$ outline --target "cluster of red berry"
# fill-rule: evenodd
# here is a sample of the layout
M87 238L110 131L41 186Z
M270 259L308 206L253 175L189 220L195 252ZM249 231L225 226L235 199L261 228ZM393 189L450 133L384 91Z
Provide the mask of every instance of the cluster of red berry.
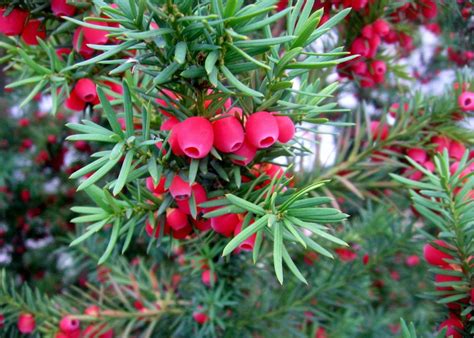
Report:
M359 37L355 38L350 47L351 54L361 56L351 61L338 66L339 74L344 77L352 79L356 76L360 79L360 83L362 87L372 87L385 81L385 75L387 71L387 67L384 61L376 59L378 49L383 38L387 36L390 32L390 25L383 19L379 18L372 23L364 26Z
M55 336L55 338L78 338L82 337L99 338L114 338L114 332L112 329L106 330L104 326L89 325L83 330L81 330L81 324L79 320L69 315L65 315L60 321L58 327L58 331ZM36 327L36 322L34 316L28 313L23 313L19 315L17 325L19 331L24 334L32 333ZM92 305L85 310L84 314L91 317L100 317L100 310L98 306Z
M29 12L16 8L8 12L5 8L0 8L0 32L8 36L21 36L22 41L29 45L38 45L38 41L37 38L44 39L46 38L46 31L45 27L39 19L29 19Z
M435 283L453 283L462 281L462 277L451 272L457 271L462 273L462 268L460 265L453 263L454 257L442 250L442 248L449 248L454 251L454 248L450 247L445 241L439 240L435 240L434 242L425 245L423 251L424 257L428 264L437 267L446 271L446 274L439 273L435 274ZM463 336L458 330L463 330L464 326L460 318L460 313L461 309L460 305L454 302L446 304L449 310L449 318L444 321L440 324L440 329L447 328L446 336L457 338L462 338ZM453 287L447 286L437 286L436 291L443 291L444 297L452 295ZM466 298L459 300L458 302L467 303L474 303L474 289L471 289L470 294L466 294ZM470 315L468 314L467 318L469 319Z

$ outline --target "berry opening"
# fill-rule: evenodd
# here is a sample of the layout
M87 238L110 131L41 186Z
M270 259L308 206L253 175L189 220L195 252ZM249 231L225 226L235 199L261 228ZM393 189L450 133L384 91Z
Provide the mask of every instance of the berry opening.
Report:
M260 147L268 147L272 145L274 142L275 144L275 139L273 137L269 136L261 140L259 144L260 144Z
M182 201L186 200L190 198L190 195L184 194L180 195L176 195L175 197L175 200Z
M241 142L238 142L234 144L231 148L231 152L234 152L241 148L242 144Z
M467 106L471 105L472 101L471 98L467 98L464 102L464 105Z
M198 157L200 156L200 152L198 148L194 147L189 147L184 149L185 154L189 156L190 157Z
M84 96L85 101L91 101L95 99L95 95L92 94L88 94Z

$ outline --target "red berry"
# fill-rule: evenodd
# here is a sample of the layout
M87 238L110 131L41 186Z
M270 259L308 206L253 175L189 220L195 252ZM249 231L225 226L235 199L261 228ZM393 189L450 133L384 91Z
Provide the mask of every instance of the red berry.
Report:
M24 189L20 192L20 195L21 199L24 203L28 203L31 197L31 195L29 191L30 190Z
M179 209L174 209L170 208L167 212L166 221L168 226L175 231L179 231L189 226L187 215Z
M50 135L47 136L47 139L48 143L52 143L50 144L56 143L57 139L55 135L50 134Z
M433 173L435 170L435 165L430 161L426 161L423 165L425 169Z
M421 9L422 15L428 20L435 18L437 15L437 5L435 1L431 0L422 0Z
M295 132L295 126L291 118L287 116L275 116L275 118L277 122L279 132L278 141L282 143L286 143L293 139Z
M398 40L398 35L396 31L392 30L391 30L387 33L388 34L383 37L385 42L389 44L392 44L397 42Z
M450 157L455 159L459 161L460 160L461 160L466 150L466 147L461 143L457 141L451 141L448 152Z
M173 231L172 234L173 238L178 239L185 239L192 231L193 230L191 225L188 224L187 226L177 231Z
M88 44L93 44L102 45L107 43L108 39L107 34L108 34L107 30L98 29L94 28L86 27L81 28L83 29L84 38ZM95 20L88 20L87 22L96 26L98 26L109 27L106 22L103 22Z
M373 58L376 56L378 48L381 42L381 40L379 36L375 35L370 39L368 40L369 44L369 51L367 55L368 58Z
M420 164L421 164L425 163L428 157L428 156L425 150L420 148L412 148L408 150L407 151L407 155L416 162Z
M202 312L201 307L198 307L198 311L195 311L193 314L193 319L199 324L203 324L207 322L209 318L208 317L204 312Z
M246 139L250 144L259 149L262 148L267 148L273 145L278 139L279 135L279 131L277 122L275 118L272 114L267 112L261 111L262 112L257 112L249 116L245 126L246 132Z
M352 64L351 67L352 72L360 76L367 74L368 68L367 63L363 61L359 61Z
M153 179L152 177L148 177L146 180L146 183L147 189L156 194L161 194L165 192L166 191L165 187L166 179L165 177L161 177L160 180L157 185L154 184Z
M196 204L196 208L198 213L203 209L199 206L199 204L205 202L207 199L207 194L203 186L198 183L194 183L192 187L191 188L192 193L194 196L194 200ZM189 206L190 201L189 199L187 200L176 200L176 203L179 209L183 212L188 215L191 215L190 204Z
M459 276L455 276L440 274L436 274L435 277L435 283L455 282L463 281L461 280L463 279ZM449 291L453 290L453 288L448 286L436 286L436 290L441 291Z
M175 125L179 124L180 121L176 118L174 117L170 117L164 121L160 127L160 130L163 131L168 131L172 129Z
M342 248L338 248L334 250L341 260L345 262L349 262L354 261L357 257L357 253L352 250L353 249Z
M242 158L243 159L232 159L232 162L236 164L241 166L245 166L252 162L255 156L256 156L257 148L256 148L246 140L245 140L241 148L233 153L233 154Z
M451 255L441 251L430 244L426 244L423 248L423 254L425 259L429 264L437 266L446 266L450 264L446 262L445 263L445 259L454 259ZM444 247L448 247L447 243L441 240L435 240L434 243L435 243L439 246Z
M160 234L161 228L160 224L156 224L154 228L148 219L146 222L145 230L148 235L148 236L152 237L159 238ZM168 232L165 226L165 233L169 233Z
M20 332L24 334L28 334L33 332L34 331L36 326L35 319L33 315L28 313L21 313L18 318L17 327Z
M99 317L100 312L100 308L96 305L91 305L84 310L84 314L88 315L89 316L95 317Z
M400 45L405 51L409 51L413 49L413 38L409 35L404 33L400 33L399 36L399 41Z
M82 27L78 27L74 32L73 39L73 46L75 51L85 58L90 58L95 52L96 51L87 46L87 41L85 40Z
M371 68L373 73L379 75L384 75L386 72L387 68L385 62L384 62L380 60L374 60L371 64Z
M206 157L208 155L212 148L214 140L214 134L212 124L206 119L202 117L190 117L179 124L179 128L177 134L178 144L185 155L192 158L199 159Z
M349 50L351 54L357 54L361 56L362 57L366 57L368 56L370 52L370 48L367 40L361 37L357 37L353 42Z
M412 256L408 256L405 261L406 265L411 267L414 266L419 265L420 261L420 260L419 256L415 255L410 255Z
M240 220L237 214L227 214L220 216L211 218L211 226L214 231L225 236L225 237L229 237L233 234L236 227Z
M29 126L30 122L28 118L21 118L18 122L19 126L24 127L25 127Z
M197 220L193 220L194 227L201 231L207 231L213 228L211 226L211 221L208 219L201 219Z
M458 98L458 104L462 111L474 111L474 92L470 92L466 91L467 92L463 92Z
M169 188L169 191L172 196L175 200L186 200L190 198L192 191L192 189L188 182L184 181L179 175L175 175Z
M325 329L321 327L319 327L315 334L314 338L326 338L328 337Z
M382 141L387 139L389 135L389 130L387 125L386 124L382 125L379 121L373 121L370 123L370 127L372 135L373 140L378 140L378 139L382 140Z
M0 8L0 32L8 36L15 36L21 34L28 16L28 12L22 10L17 8L15 8L9 12L9 14L5 16L6 8Z
M80 325L80 321L70 316L66 316L62 318L59 324L59 326L60 330L66 333L73 332L79 329Z
M76 7L69 4L67 4L67 0L51 0L51 8L54 15L59 16L71 16L75 15Z
M451 141L448 137L444 136L434 136L431 140L431 141L435 146L436 144L436 149L435 147L436 152L442 153L446 147L446 149L448 149L450 145Z
M168 141L170 145L172 151L174 155L179 156L185 155L181 148L178 141L179 130L181 126L181 122L172 127L170 131L170 135Z
M239 244L238 249L242 250L243 251L253 251L254 246L256 238L256 233L254 233L254 234L248 237L242 242ZM237 225L234 231L234 236L237 236L241 231L243 223L241 220Z
M217 281L217 277L216 273L210 270L211 269L207 269L202 272L201 277L202 282L207 286L209 286L214 285Z
M65 103L65 107L68 109L76 111L81 111L85 108L86 104L86 102L79 98L75 92L74 89L72 92L71 90L70 96L66 99Z
M389 34L390 30L390 25L383 19L379 18L373 24L372 23L374 32L381 37L384 37Z
M373 25L369 24L367 25L366 25L362 28L361 33L362 36L367 39L371 39L374 35L375 34Z
M243 128L241 124L237 118L233 116L227 115L228 116L223 116L214 122L212 123L214 135L214 145L216 149L224 153L231 153L236 151L242 147L245 137Z
M85 102L92 102L96 100L98 96L97 95L97 90L96 85L91 79L85 78L84 79L80 79L76 84L74 88L74 91L78 98Z
M46 36L46 32L45 27L40 20L31 20L27 22L27 23L24 27L23 31L21 36L24 42L29 45L37 45L39 44L37 39L39 38L43 40L45 40Z
M447 328L446 333L446 337L455 338L462 338L463 334L458 331L464 329L463 323L460 320L460 319L456 317L453 317L446 320L440 324L439 330L444 329L442 328Z

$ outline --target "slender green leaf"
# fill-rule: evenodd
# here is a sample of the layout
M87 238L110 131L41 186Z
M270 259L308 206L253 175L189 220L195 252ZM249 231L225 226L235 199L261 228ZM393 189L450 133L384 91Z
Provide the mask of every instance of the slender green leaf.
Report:
M274 267L277 278L281 285L283 283L283 268L282 264L283 248L283 233L281 224L279 222L275 222L273 227L274 239L273 253Z

